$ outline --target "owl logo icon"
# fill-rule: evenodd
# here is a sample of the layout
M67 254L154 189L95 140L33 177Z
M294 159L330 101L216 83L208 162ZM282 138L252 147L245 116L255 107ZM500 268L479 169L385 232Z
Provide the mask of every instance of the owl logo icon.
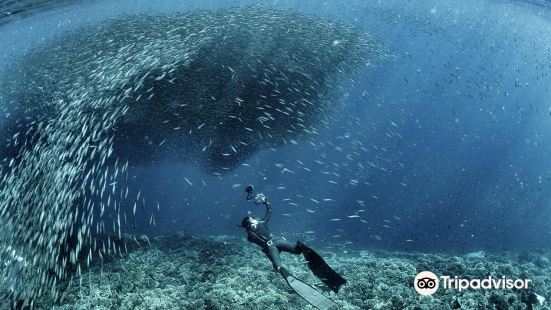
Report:
M429 271L422 271L415 277L414 282L414 287L416 291L420 294L425 296L429 296L433 294L437 291L439 285L438 278L435 274Z

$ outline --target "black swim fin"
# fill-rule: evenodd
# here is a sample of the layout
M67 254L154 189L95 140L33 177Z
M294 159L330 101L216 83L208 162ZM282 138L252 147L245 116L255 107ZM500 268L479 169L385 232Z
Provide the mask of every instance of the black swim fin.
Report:
M302 249L302 253L306 260L311 271L328 287L337 294L341 286L347 282L344 278L337 273L324 261L322 257L313 250L302 243L299 243L299 245Z
M320 310L333 310L338 309L338 305L332 300L322 294L313 287L305 283L291 275L285 268L281 267L280 272L287 282L290 287L300 296L310 304L316 308Z

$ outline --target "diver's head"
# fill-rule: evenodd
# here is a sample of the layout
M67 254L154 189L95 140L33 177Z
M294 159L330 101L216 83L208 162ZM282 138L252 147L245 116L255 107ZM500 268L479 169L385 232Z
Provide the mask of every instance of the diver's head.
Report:
M252 225L255 226L256 226L257 223L258 225L258 221L252 217L248 216L249 217L245 217L242 221L241 227L248 228Z

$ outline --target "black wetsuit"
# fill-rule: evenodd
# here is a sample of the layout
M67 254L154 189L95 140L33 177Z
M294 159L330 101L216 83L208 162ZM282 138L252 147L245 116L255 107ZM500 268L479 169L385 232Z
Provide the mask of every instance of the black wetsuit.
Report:
M256 244L262 247L262 251L266 254L271 261L275 269L279 271L279 267L283 267L282 266L279 254L282 251L298 255L302 253L301 243L299 241L294 245L282 237L274 237L268 228L267 224L271 217L272 213L271 205L267 202L265 202L266 209L266 213L256 226L250 225L246 228L248 241Z
M246 228L248 241L258 245L271 261L275 270L281 274L292 288L301 296L313 304L318 304L319 300L319 296L312 299L307 296L306 291L302 290L297 291L302 284L302 289L304 289L305 284L292 276L281 264L280 253L282 251L298 255L303 254L310 270L326 285L336 293L342 285L347 281L337 273L312 249L298 240L294 245L282 237L274 237L267 226L272 214L272 210L271 206L262 195L258 201L262 201L266 208L266 214L259 222L249 217L244 218L240 226ZM248 189L247 200L252 200L251 194L252 190ZM254 203L258 203L256 197ZM327 309L325 306L321 308Z

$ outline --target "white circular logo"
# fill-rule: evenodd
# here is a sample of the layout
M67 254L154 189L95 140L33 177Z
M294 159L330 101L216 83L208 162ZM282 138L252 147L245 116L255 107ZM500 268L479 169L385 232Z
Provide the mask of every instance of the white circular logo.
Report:
M415 289L418 293L422 295L427 296L434 294L437 290L439 286L438 277L433 273L429 271L422 271L415 277L414 281L414 285Z

